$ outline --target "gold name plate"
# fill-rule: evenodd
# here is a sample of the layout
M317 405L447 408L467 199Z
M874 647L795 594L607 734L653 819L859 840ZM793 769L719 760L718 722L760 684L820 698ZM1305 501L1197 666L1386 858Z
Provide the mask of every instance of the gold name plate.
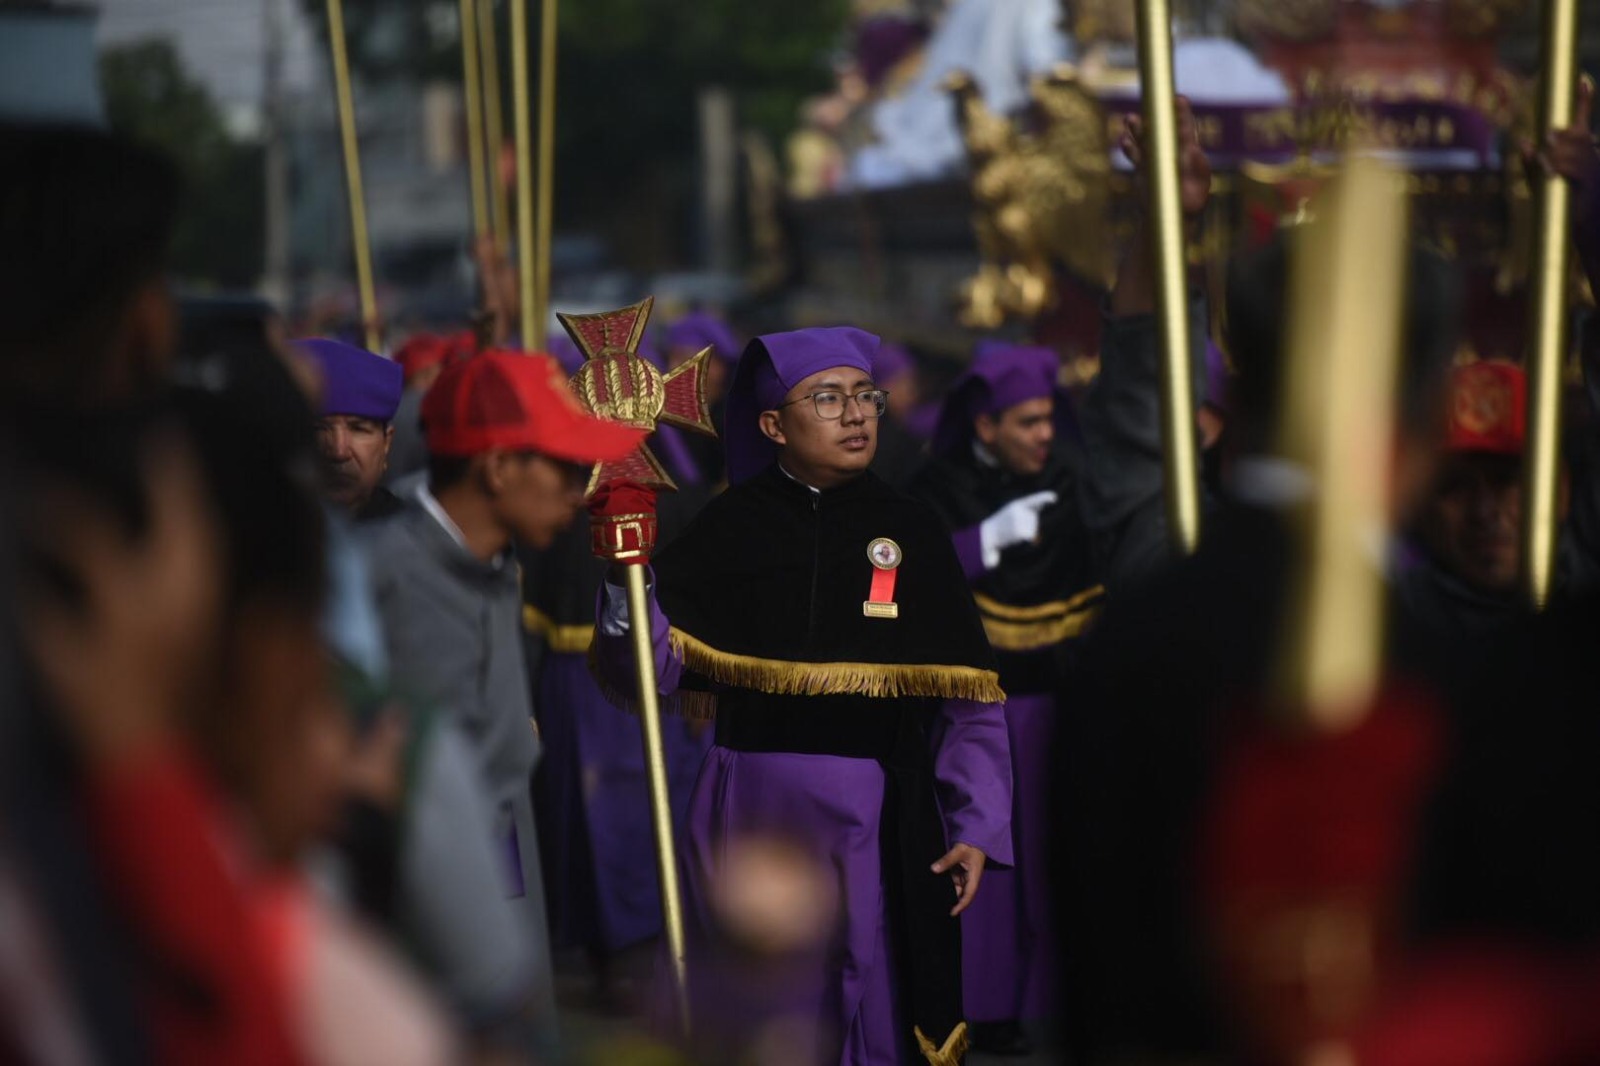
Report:
M863 605L863 615L872 618L879 618L894 619L898 618L899 612L898 604L894 602L887 602L865 601Z

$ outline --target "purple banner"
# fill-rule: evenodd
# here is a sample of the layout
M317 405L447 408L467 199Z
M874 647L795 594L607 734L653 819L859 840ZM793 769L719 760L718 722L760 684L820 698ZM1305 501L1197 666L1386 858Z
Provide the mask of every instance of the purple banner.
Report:
M1199 101L1193 105L1202 146L1215 163L1222 164L1247 159L1270 161L1294 157L1304 146L1314 150L1332 148L1342 142L1364 142L1382 148L1411 153L1470 153L1479 167L1489 165L1496 159L1498 131L1492 121L1480 112L1451 102L1355 102L1340 109L1282 104L1260 105L1209 105ZM1112 144L1120 134L1125 116L1139 112L1138 98L1108 98L1103 100Z

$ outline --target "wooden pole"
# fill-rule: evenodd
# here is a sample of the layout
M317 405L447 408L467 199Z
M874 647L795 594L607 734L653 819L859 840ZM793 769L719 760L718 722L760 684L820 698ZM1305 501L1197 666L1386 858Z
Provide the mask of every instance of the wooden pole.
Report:
M489 209L485 181L485 161L484 128L479 57L479 36L476 24L477 0L459 0L461 45L462 49L464 98L474 236L481 237L490 231Z
M1180 162L1172 52L1169 0L1137 0L1139 66L1142 86L1142 107L1149 159L1147 204L1162 354L1161 396L1164 472L1169 525L1175 546L1184 554L1192 553L1198 545L1200 530L1199 490L1191 374L1184 227L1180 194Z
M480 33L480 57L483 80L482 92L485 123L486 174L488 178L493 231L496 245L502 249L508 248L510 241L510 215L506 188L500 177L500 162L505 141L496 18L494 0L479 0L478 25Z
M1326 190L1322 220L1300 231L1292 259L1292 310L1285 342L1294 355L1285 385L1281 453L1308 470L1316 494L1294 513L1303 564L1296 569L1281 677L1282 705L1315 728L1329 732L1355 724L1366 713L1381 678L1384 612L1383 576L1370 546L1388 525L1388 485L1405 276L1407 204L1402 177L1370 159L1354 159Z
M517 187L517 242L521 345L524 351L539 351L544 345L541 322L536 313L535 296L534 209L532 164L533 160L530 99L530 77L528 47L527 0L511 0L511 20Z
M1527 437L1523 478L1523 559L1527 596L1537 610L1548 605L1554 583L1560 518L1557 505L1561 418L1562 364L1568 350L1571 189L1564 177L1544 172L1535 178L1537 190L1537 225L1528 352ZM1577 0L1546 0L1544 11L1540 124L1541 145L1551 132L1571 124L1576 70Z
M541 332L545 327L550 308L552 238L553 234L553 163L555 130L558 0L542 0L538 148L536 246L534 250L534 320ZM542 347L542 332L537 346Z
M351 237L355 259L359 302L367 348L375 352L381 351L381 335L376 302L350 75L341 0L326 0L341 138L351 221Z
M666 941L672 966L675 1000L681 1030L686 1036L690 1031L690 1019L685 930L678 875L670 799L662 733L649 606L643 565L625 565L630 621L637 670L640 714L651 798L652 820L656 843Z

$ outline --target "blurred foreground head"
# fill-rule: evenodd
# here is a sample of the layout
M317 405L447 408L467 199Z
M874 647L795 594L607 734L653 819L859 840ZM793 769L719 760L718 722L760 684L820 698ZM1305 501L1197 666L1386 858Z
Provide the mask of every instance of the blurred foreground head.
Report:
M1460 280L1456 268L1438 254L1413 245L1407 253L1407 290L1403 302L1394 435L1396 510L1407 511L1425 486L1443 438L1448 364L1459 330ZM1247 454L1274 454L1284 390L1295 353L1288 350L1292 258L1290 243L1302 229L1283 232L1265 247L1239 254L1229 263L1226 300L1226 332L1236 373L1232 396L1237 448Z
M117 136L86 128L0 123L0 360L0 402L70 408L103 408L136 399L155 388L170 359L175 335L175 312L165 279L166 259L179 201L179 174L164 155Z
M222 604L217 624L216 647L190 720L202 750L243 809L267 857L287 861L328 825L337 803L339 781L349 742L347 719L337 701L318 625L325 589L325 517L319 502L313 413L281 355L264 342L210 353L179 365L173 402L198 457L203 481L217 517L220 536Z

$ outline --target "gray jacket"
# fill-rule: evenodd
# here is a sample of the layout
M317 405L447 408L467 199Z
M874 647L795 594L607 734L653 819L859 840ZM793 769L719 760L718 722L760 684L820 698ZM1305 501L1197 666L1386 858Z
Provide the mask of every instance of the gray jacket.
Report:
M375 597L384 622L392 673L397 683L447 711L471 743L495 807L525 796L541 749L532 725L532 708L523 651L521 599L517 565L509 552L498 565L475 559L431 514L415 501L408 501L405 511L373 529L370 554Z
M374 593L389 648L390 673L399 687L409 688L450 716L467 742L494 811L493 847L510 849L503 894L512 906L533 976L534 1045L540 1047L555 1038L555 998L537 830L534 825L531 780L541 749L533 728L533 708L523 656L522 588L511 552L490 564L477 559L418 501L411 499L401 513L370 530ZM463 1000L513 981L523 967L522 951L502 957L479 957L476 972L452 974ZM451 959L434 959L447 970L494 929L491 924L442 931L442 936L458 936ZM415 861L437 860L443 850L427 847L427 821L419 826L419 845L411 853Z

